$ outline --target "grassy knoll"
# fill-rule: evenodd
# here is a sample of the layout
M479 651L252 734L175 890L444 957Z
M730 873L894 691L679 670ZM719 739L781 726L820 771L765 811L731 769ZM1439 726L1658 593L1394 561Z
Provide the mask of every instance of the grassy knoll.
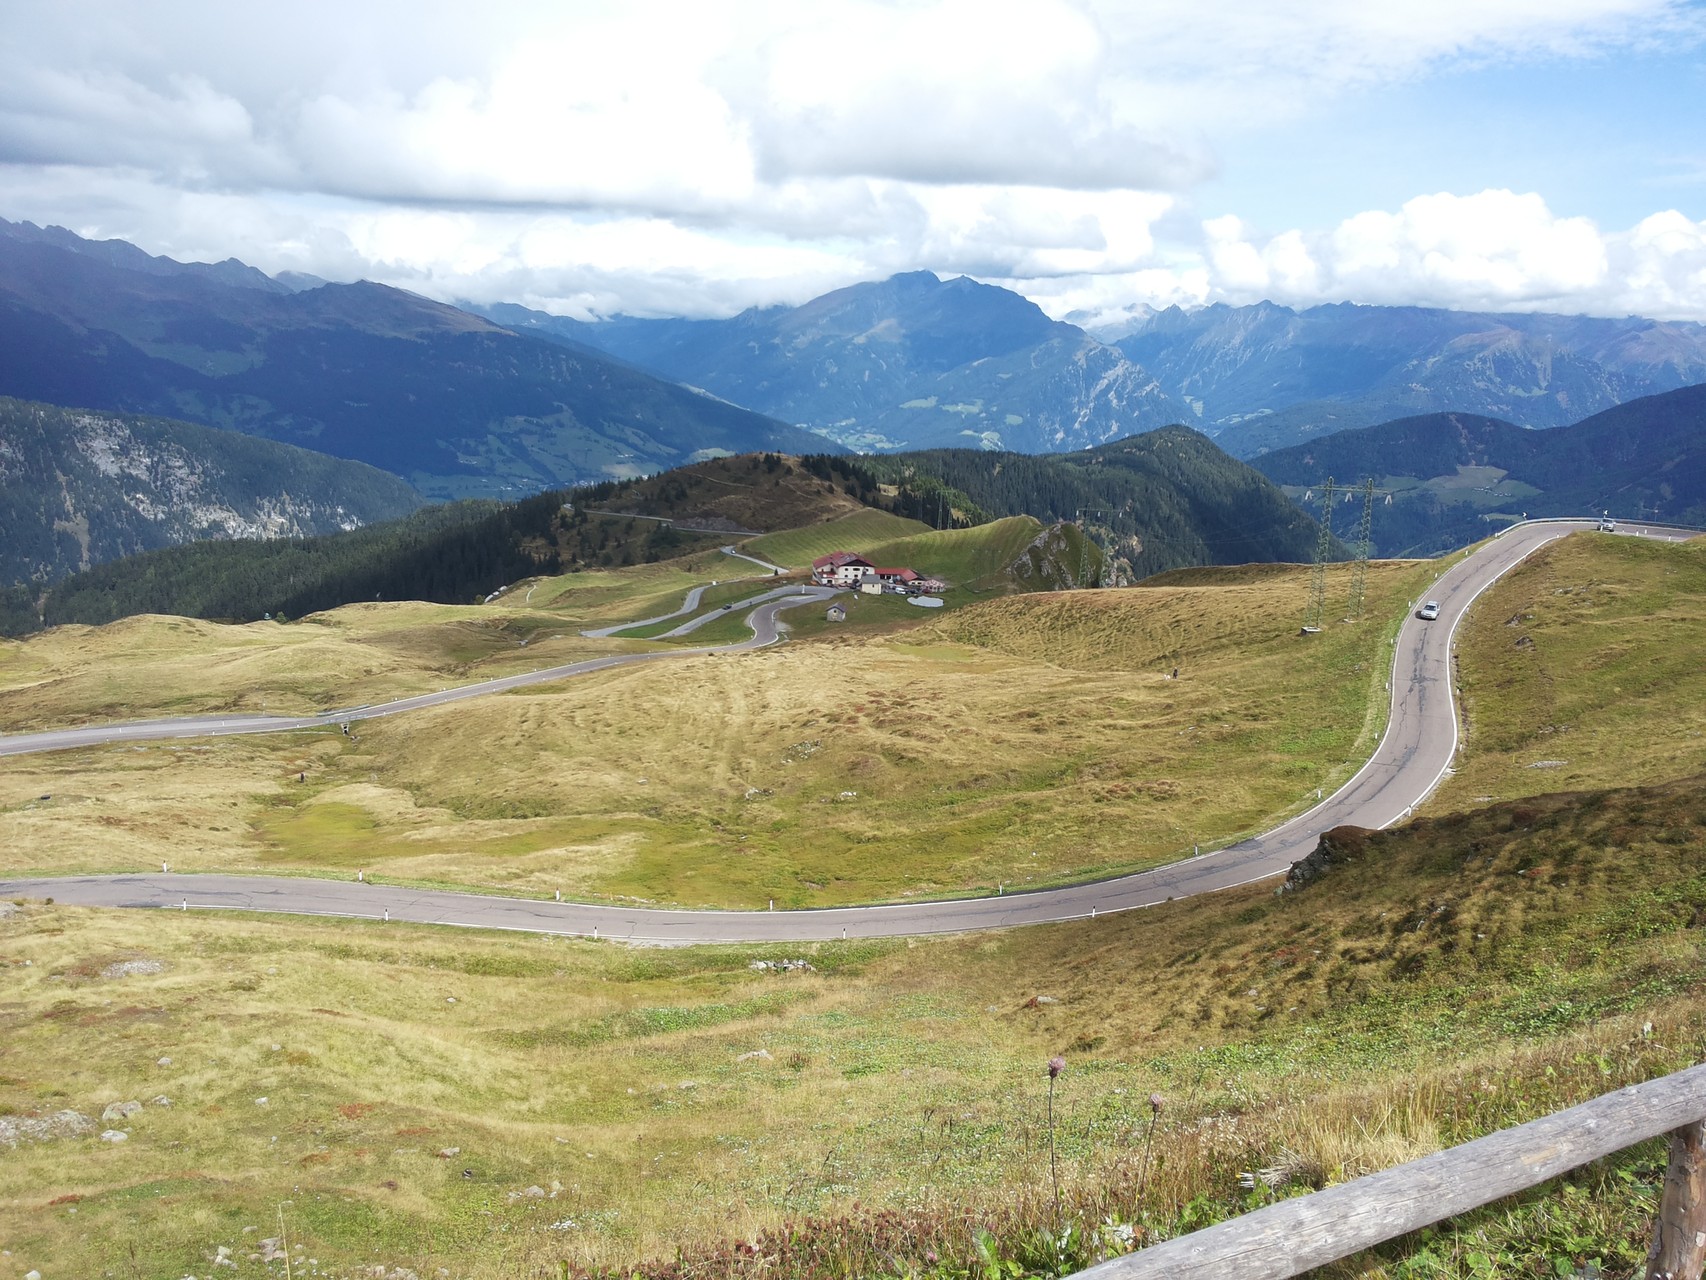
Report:
M121 1145L90 1136L22 1142L0 1161L0 1275L203 1275L220 1245L231 1248L243 1275L284 1271L248 1258L282 1230L301 1247L294 1273L347 1277L383 1264L480 1280L663 1259L665 1276L682 1248L695 1275L982 1275L973 1233L992 1227L989 1255L1033 1275L1454 1143L1695 1060L1706 1044L1699 778L1668 787L1533 800L1336 842L1340 861L1316 884L1283 897L1257 886L1091 922L924 942L634 951L599 944L393 925L26 907L0 924L8 997L0 1009L0 1123L74 1110L130 1135ZM1596 1258L1604 1275L1628 1275L1643 1251L1663 1159L1651 1147L1595 1168L1559 1190L1470 1218L1334 1273L1370 1277L1572 1274ZM1062 1203L1077 1232L1053 1247L1044 1061L1058 1052L1068 1064L1054 1094ZM770 1239L760 1256L724 1245L793 1221L790 1259ZM107 1103L164 1098L119 1122L97 1120ZM811 971L755 972L752 961L808 958ZM1162 1096L1149 1150L1152 1089Z
M1307 570L1249 585L998 597L937 619L896 601L918 624L873 636L828 629L824 641L633 668L362 725L354 742L329 734L299 738L72 753L19 762L0 779L0 864L12 871L135 867L166 859L181 869L355 870L424 882L718 906L808 906L1043 883L1160 862L1274 821L1358 768L1381 728L1387 625L1370 621L1302 639L1295 631ZM217 797L218 815L142 845L134 828L167 787L183 797ZM1370 570L1371 617L1397 617L1427 566L1392 564Z
M749 539L740 548L747 553L789 568L808 569L814 559L842 549L865 555L869 549L929 529L921 522L866 508L820 524Z
M954 586L965 590L1010 590L1012 581L1007 572L1045 528L1032 517L1019 516L1001 519L971 529L927 531L875 545L862 554L879 565L912 567L921 572L941 577Z
M1706 625L1706 539L1679 545L1583 532L1543 549L1489 590L1459 633L1460 676L1467 729L1462 765L1432 803L1434 809L1460 808L1487 798L1510 798L1566 788L1600 787L1669 779L1706 770L1706 665L1701 662L1700 638Z
M234 625L144 614L100 627L62 626L23 641L0 644L0 722L11 732L99 721L210 711L301 713L363 704L638 647L626 641L589 641L579 636L577 623L553 612L514 605L447 606L414 602L351 605L289 625L267 622Z
M590 569L543 579L516 590L533 607L558 609L589 624L605 625L631 618L643 618L667 611L693 586L757 572L756 566L730 557L714 549L659 563L614 569Z

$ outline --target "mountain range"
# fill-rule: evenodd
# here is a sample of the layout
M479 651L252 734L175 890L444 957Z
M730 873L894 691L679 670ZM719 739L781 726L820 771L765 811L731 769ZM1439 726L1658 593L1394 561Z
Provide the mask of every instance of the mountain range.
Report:
M1126 356L1147 368L1167 391L1190 402L1194 420L1233 456L1248 457L1337 431L1440 411L1496 417L1525 427L1550 428L1571 424L1628 400L1706 381L1706 324L1534 314L1485 314L1422 308L1335 304L1300 310L1263 303L1244 307L1213 305L1189 313L1176 307L1150 314L1111 339Z
M1095 334L1050 318L1020 295L970 280L916 272L838 290L797 307L756 308L723 320L614 318L590 323L509 305L472 308L500 324L608 354L829 436L863 452L957 446L1034 453L1081 449L1175 422L1194 426L1235 457L1250 457L1328 433L1436 411L1481 414L1536 428L1559 427L1634 398L1706 381L1706 325L1542 314L1492 314L1341 304L1297 310L1269 303L1146 312Z
M958 446L1035 453L1080 449L1193 417L1188 407L1124 355L1074 326L1049 319L1035 304L1015 293L961 277L943 281L926 271L836 290L801 306L752 309L726 320L616 319L590 324L510 305L477 309L496 322L603 352L807 428L860 452Z
M1706 380L1706 325L1341 305L1295 310L1270 304L1144 311L1096 333L1050 318L1026 298L990 285L918 271L838 290L800 306L759 308L722 320L619 318L588 322L507 305L461 309L375 283L333 284L293 273L274 278L238 261L184 264L129 245L0 220L0 395L81 408L84 417L0 424L13 473L45 476L29 513L14 490L6 517L9 548L30 547L11 571L35 582L150 542L247 531L301 533L368 518L341 495L353 485L377 497L374 479L291 463L221 470L232 444L156 424L137 435L141 417L177 419L293 445L389 471L427 499L498 496L653 474L697 460L747 452L944 451L930 495L919 489L928 468L912 461L910 499L921 514L949 489L988 514L1006 511L962 452L992 454L1012 478L1020 455L1101 451L1043 515L1120 506L1091 483L1095 467L1130 465L1119 440L1185 422L1233 457L1275 457L1269 475L1301 478L1325 458L1342 481L1368 473L1391 477L1394 499L1377 540L1384 549L1417 551L1472 537L1508 507L1623 496L1678 518L1698 502L1681 455L1689 443L1643 409L1615 422L1638 439L1651 427L1653 477L1522 437L1521 428L1555 428ZM131 432L133 461L171 441L175 452L127 471L128 492L99 496L88 426L49 446L39 424L96 421ZM279 484L194 496L170 475L260 475L291 476L287 507ZM1104 532L1140 567L1160 532L1118 518ZM1375 446L1342 440L1299 458L1286 451L1301 442L1395 420ZM1448 469L1376 457L1384 449L1456 452ZM168 491L183 495L185 520L159 519ZM389 515L420 499L394 489ZM1571 487L1571 465L1595 467ZM74 460L50 475L48 457Z
M1318 497L1326 478L1353 485L1370 476L1391 496L1377 504L1370 534L1380 555L1430 555L1472 542L1523 516L1606 514L1626 521L1661 520L1706 527L1706 386L1691 386L1621 404L1568 427L1538 432L1492 417L1455 413L1422 415L1327 436L1253 459L1251 464L1296 497Z
M648 473L700 457L762 449L800 450L833 447L789 425L639 371L604 355L512 332L476 315L393 288L366 282L299 288L238 263L183 264L149 255L121 241L91 242L59 229L0 221L0 394L89 409L157 415L237 430L372 464L402 477L428 498L525 493L564 483Z

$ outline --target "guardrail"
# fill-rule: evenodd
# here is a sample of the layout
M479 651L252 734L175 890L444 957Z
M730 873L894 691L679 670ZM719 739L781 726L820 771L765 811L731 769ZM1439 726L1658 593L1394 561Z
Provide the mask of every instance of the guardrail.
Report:
M1387 1170L1301 1197L1280 1202L1223 1223L1076 1272L1077 1280L1286 1280L1394 1238L1532 1188L1590 1162L1669 1133L1670 1159L1646 1275L1648 1280L1700 1280L1706 1259L1706 1064L1604 1095L1592 1101Z

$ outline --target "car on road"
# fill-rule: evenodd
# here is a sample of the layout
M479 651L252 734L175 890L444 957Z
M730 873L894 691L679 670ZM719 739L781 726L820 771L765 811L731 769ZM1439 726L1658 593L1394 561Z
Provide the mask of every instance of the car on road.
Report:
M1598 523L1598 531L1615 532L1617 527L1616 520L1608 515L1601 517Z
M1422 620L1435 620L1439 617L1442 607L1440 601L1428 600L1418 610L1416 616Z

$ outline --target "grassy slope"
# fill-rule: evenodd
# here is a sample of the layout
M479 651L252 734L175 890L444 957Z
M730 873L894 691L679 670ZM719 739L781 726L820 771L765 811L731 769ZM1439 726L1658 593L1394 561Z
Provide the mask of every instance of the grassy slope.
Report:
M165 860L182 869L363 870L416 881L712 905L813 905L1041 883L1160 861L1273 821L1356 768L1381 726L1374 708L1386 667L1384 629L1371 622L1300 641L1295 626L1306 570L1262 584L1236 587L1012 596L983 601L938 620L915 610L914 627L872 636L845 629L824 640L730 658L683 659L362 725L355 743L333 734L67 753L20 762L0 778L0 864L10 870L138 867ZM1417 566L1390 565L1370 573L1376 615L1395 615L1416 589ZM175 830L171 811L197 815Z
M1011 582L1006 572L1043 530L1042 524L1030 516L1007 517L971 529L922 532L873 546L863 553L876 564L884 566L911 567L925 574L939 577L964 590L1011 590Z
M789 568L808 569L814 559L838 550L852 551L864 555L869 549L928 529L923 523L865 507L821 524L766 535L746 541L741 547L744 552Z
M922 1260L925 1247L968 1263L970 1227L1049 1217L1043 1061L1068 1056L1055 1107L1067 1209L1161 1233L1244 1206L1238 1173L1267 1168L1287 1192L1379 1167L1683 1064L1706 1035L1698 958L1706 888L1692 848L1704 837L1696 781L1607 798L1584 810L1563 801L1533 802L1383 834L1312 888L1277 899L1263 886L1097 921L968 938L811 948L816 973L755 974L751 960L800 954L769 947L637 952L591 944L380 925L33 908L0 929L11 992L0 1016L0 1115L171 1097L123 1123L132 1140L115 1148L90 1138L19 1146L0 1166L0 1225L18 1272L51 1261L57 1274L96 1274L136 1253L143 1276L188 1274L224 1243L245 1251L283 1222L327 1274L382 1262L479 1278L525 1274L560 1257L618 1264L860 1203L903 1215L898 1261L859 1253L860 1222L827 1228L863 1275ZM1394 1275L1468 1275L1467 1253L1524 1250L1530 1275L1559 1258L1638 1256L1659 1165L1643 1153L1591 1175L1617 1191L1463 1222L1434 1245L1463 1269L1391 1270ZM1151 1089L1165 1097L1146 1194L1135 1194ZM101 978L110 963L158 959L157 975Z
M1706 619L1706 539L1679 546L1584 532L1545 549L1497 583L1458 634L1467 734L1467 760L1432 802L1434 809L1462 808L1484 798L1508 798L1552 790L1626 785L1632 781L1669 779L1706 770L1706 665L1701 662L1700 638Z
M0 716L9 731L204 711L231 710L297 713L358 705L636 647L630 641L590 641L579 637L577 624L559 614L528 608L377 604L349 606L288 627L266 622L235 625L141 614L100 628L65 626L21 642L0 645Z

